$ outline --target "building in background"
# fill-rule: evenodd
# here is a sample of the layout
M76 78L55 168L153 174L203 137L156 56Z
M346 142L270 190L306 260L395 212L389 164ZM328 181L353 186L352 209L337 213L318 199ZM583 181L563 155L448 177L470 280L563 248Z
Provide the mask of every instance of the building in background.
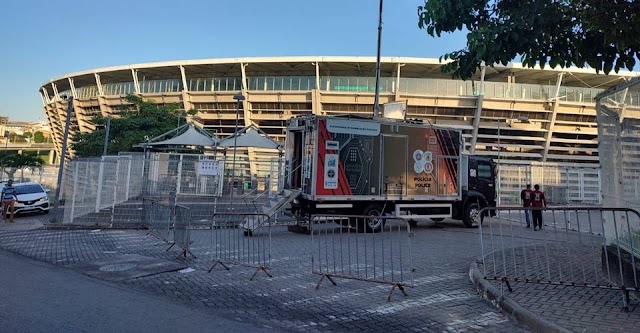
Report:
M633 72L605 75L586 69L531 69L515 63L506 66L486 67L483 85L480 73L468 81L456 80L441 72L442 65L437 59L389 57L381 60L380 104L400 102L405 104L406 117L438 125L455 127L463 131L467 150L499 160L501 167L500 181L514 184L513 192L521 183L554 178L565 188L577 188L576 200L597 199L600 186L597 131L594 97L604 90L640 73ZM71 119L70 138L77 132L91 132L96 128L91 122L93 115L112 116L131 108L124 98L128 94L136 94L158 103L179 103L186 110L197 108L199 112L193 121L221 136L232 135L235 126L236 102L232 97L240 91L245 97L239 114L240 126L255 124L277 140L284 140L287 119L302 114L371 116L373 111L376 61L374 57L311 57L244 58L177 61L116 66L73 73L46 82L39 89L56 148L60 151L66 117L67 103L61 95L74 96L74 112ZM640 110L640 93L628 92L622 106L630 111ZM250 148L244 155L251 160L269 157L273 153ZM262 172L259 164L247 164L250 174ZM510 189L503 194L510 199Z

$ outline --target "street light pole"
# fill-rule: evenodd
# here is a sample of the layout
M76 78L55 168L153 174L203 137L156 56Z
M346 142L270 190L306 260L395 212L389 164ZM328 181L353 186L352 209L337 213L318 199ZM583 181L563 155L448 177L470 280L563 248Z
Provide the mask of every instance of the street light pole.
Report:
M106 124L106 130L104 142L102 157L107 155L108 142L109 142L110 129L111 117L107 117Z
M233 155L232 168L232 178L231 187L230 200L230 204L233 205L233 199L235 182L236 176L235 178L236 155L237 145L238 127L240 107L242 102L245 98L242 92L238 92L233 98L237 101L236 116L235 124L234 139Z
M501 185L500 164L500 152L501 154L500 137L501 133L500 132L500 128L502 119L498 119L498 139L497 137L498 152L497 161L498 159L497 176L497 182L498 180L497 189L497 205L500 206L501 198Z
M379 19L378 26L377 49L376 72L375 92L374 103L374 117L380 117L379 102L380 87L379 80L380 82L381 63L380 65L381 59L381 48L382 26L382 18L383 4L383 0L380 0L379 5Z
M66 116L65 127L63 136L61 154L59 157L60 158L58 174L57 185L55 196L54 207L54 211L57 216L57 210L59 206L60 197L65 159L67 148L67 141L69 133L70 122L73 109L73 97L68 97L67 104L67 112Z

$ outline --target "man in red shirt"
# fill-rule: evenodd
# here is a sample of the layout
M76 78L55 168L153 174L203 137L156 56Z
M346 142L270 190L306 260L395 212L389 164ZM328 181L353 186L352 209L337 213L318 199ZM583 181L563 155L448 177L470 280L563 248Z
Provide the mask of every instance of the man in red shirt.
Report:
M532 212L534 228L534 231L543 229L542 214L542 210L541 208L546 207L547 204L544 192L540 191L540 185L536 184L532 193L531 191L531 207L534 208ZM536 209L535 208L540 208Z
M531 184L527 184L525 189L522 190L520 195L523 207L525 208L524 213L525 214L526 228L530 228L531 220L531 210L527 208L531 207L531 195L533 191L531 189Z

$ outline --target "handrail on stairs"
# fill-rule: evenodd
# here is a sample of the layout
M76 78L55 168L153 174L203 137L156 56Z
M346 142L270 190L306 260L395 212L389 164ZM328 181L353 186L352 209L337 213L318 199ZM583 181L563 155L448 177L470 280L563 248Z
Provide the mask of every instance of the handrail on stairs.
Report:
M256 203L261 197L265 195L265 193L269 193L271 192L269 188L269 191L265 191L260 194L253 199L252 202L253 205L255 210L257 211L258 209ZM288 178L286 177L292 174L300 168L301 168L302 164L302 163L288 173L286 173L283 175L284 179ZM278 179L278 182L280 182L280 179Z

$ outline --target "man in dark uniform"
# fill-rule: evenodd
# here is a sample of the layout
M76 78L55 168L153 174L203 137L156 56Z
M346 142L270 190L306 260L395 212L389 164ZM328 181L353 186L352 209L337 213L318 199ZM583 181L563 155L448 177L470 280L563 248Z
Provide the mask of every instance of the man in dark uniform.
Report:
M527 184L525 189L522 190L520 195L523 207L525 208L524 213L525 214L526 228L530 228L531 220L531 209L527 209L531 207L531 193L533 192L531 189L531 184Z
M546 198L545 197L544 192L540 191L540 187L537 183L534 187L534 191L531 194L531 206L534 210L532 211L534 227L534 231L543 229L542 212L542 208L547 206ZM540 208L536 210L535 208Z

